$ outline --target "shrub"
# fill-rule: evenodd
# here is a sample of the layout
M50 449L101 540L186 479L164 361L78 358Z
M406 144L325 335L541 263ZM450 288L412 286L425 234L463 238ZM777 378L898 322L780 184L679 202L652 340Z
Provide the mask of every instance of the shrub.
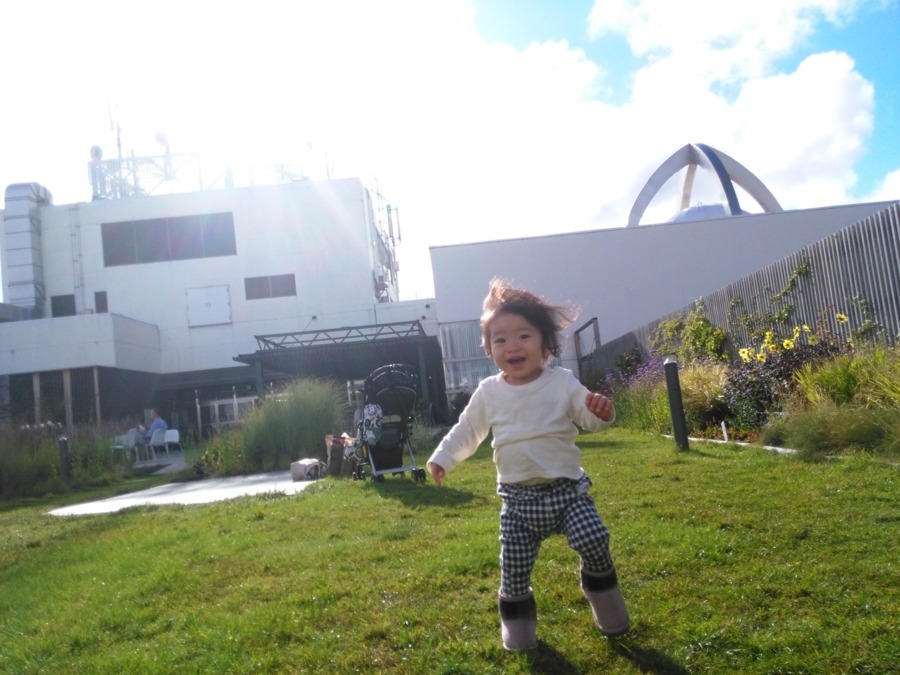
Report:
M67 478L62 470L59 438L64 432L62 426L51 423L13 430L4 430L0 435L0 498L36 496L52 493L58 494L81 486L106 484L117 474L110 449L113 433L106 428L87 427L67 430Z
M269 398L248 417L243 426L243 441L249 467L253 470L279 470L288 467L292 461L302 458L316 458L326 461L327 455L324 440L326 435L340 432L341 425L348 413L345 388L330 380L304 379L294 383L281 392Z
M766 423L769 413L782 411L784 403L796 388L795 374L807 364L820 362L838 353L839 347L823 341L813 344L801 344L788 349L772 349L756 358L748 358L735 362L729 370L724 395L728 410L727 415L729 423L739 431L749 431L758 429Z
M685 416L688 429L701 433L710 426L722 420L728 412L725 402L725 387L728 375L728 368L725 364L708 361L697 361L687 365L679 372L679 379Z
M65 492L65 486L59 472L59 453L56 438L15 433L5 433L0 441L0 497L5 499L14 497L35 496L50 492Z
M245 439L242 431L232 429L216 435L211 438L197 463L193 468L194 477L200 478L211 475L236 475L252 472L252 467L245 449Z
M696 360L706 360L723 361L727 360L724 349L727 335L723 330L713 325L704 315L705 309L702 300L697 300L694 308L685 316L663 321L658 325L650 339L655 352L659 354L674 354L680 363L686 364Z

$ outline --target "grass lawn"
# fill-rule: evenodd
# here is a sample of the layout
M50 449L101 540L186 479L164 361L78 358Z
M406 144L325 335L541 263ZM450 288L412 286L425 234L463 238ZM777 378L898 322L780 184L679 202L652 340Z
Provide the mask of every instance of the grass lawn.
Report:
M560 536L546 541L534 573L540 647L533 653L506 653L501 647L497 611L499 498L494 495L495 472L487 446L450 475L442 488L390 475L384 484L327 478L295 496L265 495L206 505L133 508L114 514L60 518L46 515L61 499L0 505L0 673L298 672L497 673L886 673L900 663L897 466L861 455L814 464L743 446L694 443L690 452L677 453L672 440L614 429L581 437L584 467L594 480L593 495L610 530L621 586L632 615L633 629L626 638L614 642L599 636L579 588L578 560Z

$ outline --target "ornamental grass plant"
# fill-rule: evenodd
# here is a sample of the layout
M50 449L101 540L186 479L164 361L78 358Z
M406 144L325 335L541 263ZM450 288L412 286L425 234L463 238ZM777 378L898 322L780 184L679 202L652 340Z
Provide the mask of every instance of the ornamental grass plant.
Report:
M677 452L669 439L613 428L579 438L598 508L612 532L612 550L634 626L627 637L609 641L598 634L578 584L578 559L560 536L546 541L535 569L539 648L531 653L506 653L500 643L496 600L499 581L495 471L487 443L439 488L398 476L381 483L326 478L293 496L269 494L204 505L131 508L115 514L59 518L45 512L76 496L2 504L0 528L0 671L6 673L69 672L392 673L886 673L896 668L900 578L896 563L897 467L865 454L815 464L735 444L693 444L690 452Z
M603 386L615 403L617 423L635 431L654 433L666 433L671 427L671 419L666 394L663 363L657 359L651 359L644 363L638 364L630 375L623 377L609 373Z
M795 373L797 393L786 406L785 414L781 419L771 422L761 430L761 439L766 443L783 444L800 451L813 458L848 452L872 452L888 458L897 458L900 454L900 386L895 378L900 377L900 355L897 350L880 345L860 347L831 359L806 364Z
M326 460L325 435L339 433L347 423L349 408L346 398L346 390L335 381L310 378L296 381L282 391L270 396L245 419L238 428L215 436L208 443L196 471L201 475L223 475L282 470L290 466L291 462L303 457Z

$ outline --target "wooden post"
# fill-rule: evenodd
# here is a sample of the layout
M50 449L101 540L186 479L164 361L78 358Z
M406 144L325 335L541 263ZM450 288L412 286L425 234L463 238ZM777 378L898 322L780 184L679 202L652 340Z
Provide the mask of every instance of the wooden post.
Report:
M74 426L74 420L72 398L72 393L71 372L68 368L63 371L63 381L66 428L71 430Z
M40 373L32 373L32 379L33 395L34 423L39 424L42 422L41 417L41 390Z

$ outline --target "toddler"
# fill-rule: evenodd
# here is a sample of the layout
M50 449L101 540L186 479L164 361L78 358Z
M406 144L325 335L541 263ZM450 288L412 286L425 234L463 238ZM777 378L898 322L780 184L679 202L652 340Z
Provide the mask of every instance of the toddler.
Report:
M610 425L616 416L610 399L587 390L568 369L547 367L551 357L561 355L560 332L575 318L573 309L551 305L527 290L515 288L495 278L485 299L481 325L484 348L501 372L481 381L459 419L428 460L427 467L437 486L458 463L473 455L488 433L493 431L492 447L502 505L500 517L501 581L498 601L503 647L510 651L536 648L536 605L530 583L532 570L543 539L560 532L581 558L581 584L599 630L608 637L624 634L631 624L619 587L608 544L609 534L588 492L592 484L580 465L580 451L574 442L579 426L591 432Z

